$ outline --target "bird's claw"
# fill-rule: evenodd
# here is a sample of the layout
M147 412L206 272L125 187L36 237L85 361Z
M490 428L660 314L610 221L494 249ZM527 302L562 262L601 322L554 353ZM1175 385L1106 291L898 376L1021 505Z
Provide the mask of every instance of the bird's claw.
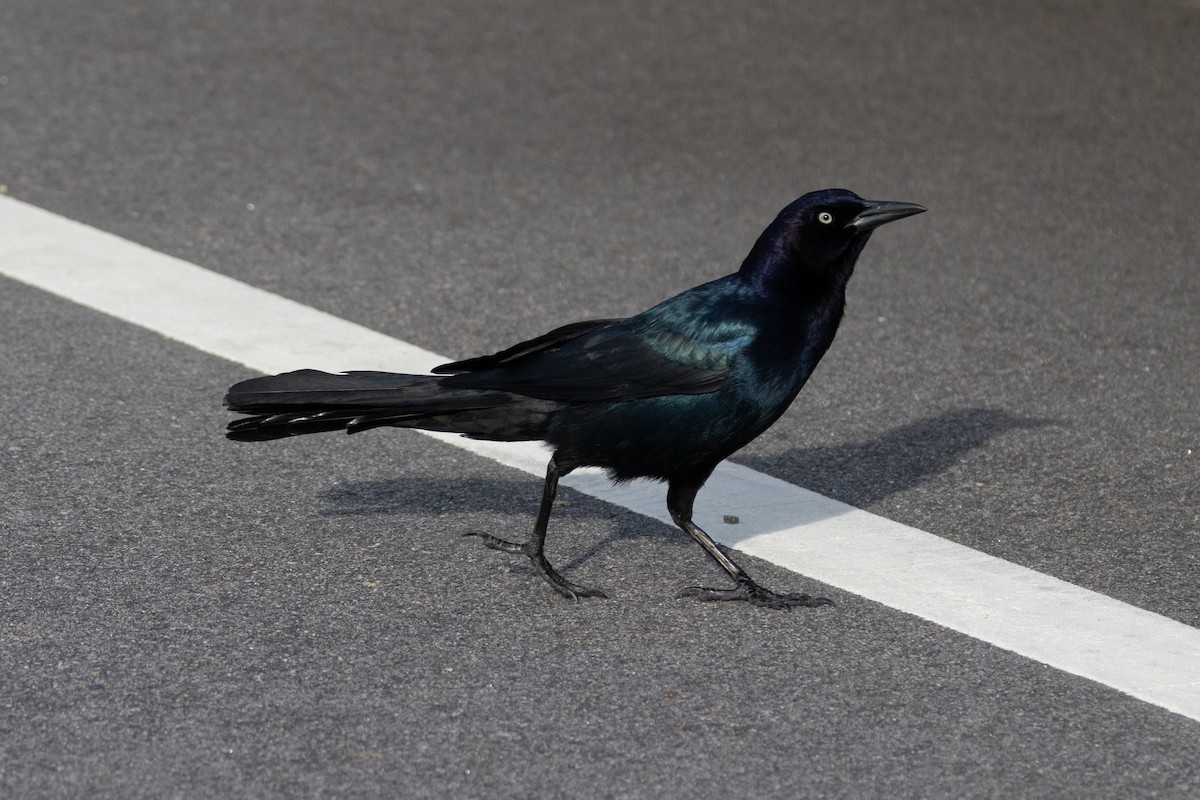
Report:
M578 603L582 597L591 597L603 599L608 599L607 594L600 590L580 586L564 579L551 569L552 574L542 573L551 586L563 596Z
M517 543L502 539L492 535L480 532L470 531L463 534L464 537L472 536L481 538L488 548L512 554L523 554L529 556L530 554L528 547L530 543Z
M747 602L754 606L776 609L790 609L796 607L816 607L834 604L832 600L800 593L777 593L760 586L752 581L740 582L735 588L723 589L695 586L688 587L682 590L678 596L682 598L693 598L705 601L736 601Z
M581 597L591 597L607 599L607 595L602 591L581 586L566 579L559 574L542 554L535 549L532 542L516 543L489 534L478 532L468 532L463 535L480 537L488 548L512 554L524 555L529 558L538 569L543 578L562 596L578 603Z

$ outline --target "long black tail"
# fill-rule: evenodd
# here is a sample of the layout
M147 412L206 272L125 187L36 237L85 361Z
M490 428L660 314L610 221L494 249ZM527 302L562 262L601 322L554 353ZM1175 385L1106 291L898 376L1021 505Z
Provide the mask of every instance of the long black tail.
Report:
M363 371L334 374L313 370L302 370L278 375L251 379L232 386L224 400L229 410L252 415L229 423L226 437L239 441L262 441L303 434L345 429L349 434L382 426L410 427L459 433L475 438L509 441L541 439L547 418L560 404L500 391L447 388L441 384L445 377Z

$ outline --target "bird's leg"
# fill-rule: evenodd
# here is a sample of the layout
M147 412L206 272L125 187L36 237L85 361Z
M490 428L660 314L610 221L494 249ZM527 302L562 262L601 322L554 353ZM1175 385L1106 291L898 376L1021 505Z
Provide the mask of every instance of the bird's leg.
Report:
M488 534L472 532L465 535L479 536L487 547L507 553L525 555L533 562L547 582L557 591L565 597L576 600L580 597L608 597L603 592L574 584L561 576L548 561L543 553L549 520L557 490L560 472L553 458L549 463L544 485L543 497L531 539L524 543L511 542Z
M723 589L694 586L685 588L678 596L710 601L744 601L756 606L781 609L790 609L794 607L813 607L833 604L831 600L798 593L776 593L759 585L721 549L707 533L693 522L692 517L694 499L703 481L699 483L682 485L673 483L669 486L667 501L668 509L675 523L695 540L736 582L735 588Z

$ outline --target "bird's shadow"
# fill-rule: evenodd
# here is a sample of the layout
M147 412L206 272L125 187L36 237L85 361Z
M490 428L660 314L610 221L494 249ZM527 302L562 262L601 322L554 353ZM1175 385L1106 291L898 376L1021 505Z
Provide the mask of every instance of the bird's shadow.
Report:
M899 426L870 439L837 445L797 448L782 455L738 458L743 464L849 504L864 507L927 482L960 461L965 454L1010 431L1032 429L1053 423L1049 420L1027 417L996 409L976 408L949 411ZM540 483L527 479L492 479L465 477L450 481L422 477L361 481L337 484L322 496L325 516L388 515L424 515L487 512L529 516L531 524L541 492ZM617 541L646 536L662 536L660 527L629 521L618 526L562 567L567 569L584 562ZM562 490L556 516L609 516L613 512L596 503L570 503L573 492Z
M857 507L867 507L888 497L923 484L960 462L967 453L982 446L995 437L1016 430L1027 430L1055 424L1054 420L1028 417L993 408L974 408L948 411L899 426L867 440L834 445L796 448L783 454L766 457L745 457L738 459L743 464Z

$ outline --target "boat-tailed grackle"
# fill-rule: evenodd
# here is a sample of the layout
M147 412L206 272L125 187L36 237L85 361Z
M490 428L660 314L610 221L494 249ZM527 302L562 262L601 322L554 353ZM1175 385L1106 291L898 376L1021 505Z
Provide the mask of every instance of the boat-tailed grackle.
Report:
M773 608L826 605L831 601L803 594L775 593L757 584L692 520L694 498L718 463L764 432L790 405L833 340L843 314L846 286L861 252L875 227L925 211L913 203L865 200L846 190L832 189L808 193L787 206L763 232L736 273L690 289L630 318L578 322L490 355L442 365L426 376L364 371L335 374L306 370L247 380L232 387L224 401L230 410L252 415L229 423L228 438L252 442L344 428L349 434L385 425L461 433L472 438L506 441L542 440L553 449L532 538L522 544L483 534L487 547L528 557L557 592L569 598L606 596L563 578L544 557L544 542L559 478L580 466L601 466L615 482L645 477L668 482L667 503L672 519L733 577L733 588L688 587L680 595L706 600L736 600Z

